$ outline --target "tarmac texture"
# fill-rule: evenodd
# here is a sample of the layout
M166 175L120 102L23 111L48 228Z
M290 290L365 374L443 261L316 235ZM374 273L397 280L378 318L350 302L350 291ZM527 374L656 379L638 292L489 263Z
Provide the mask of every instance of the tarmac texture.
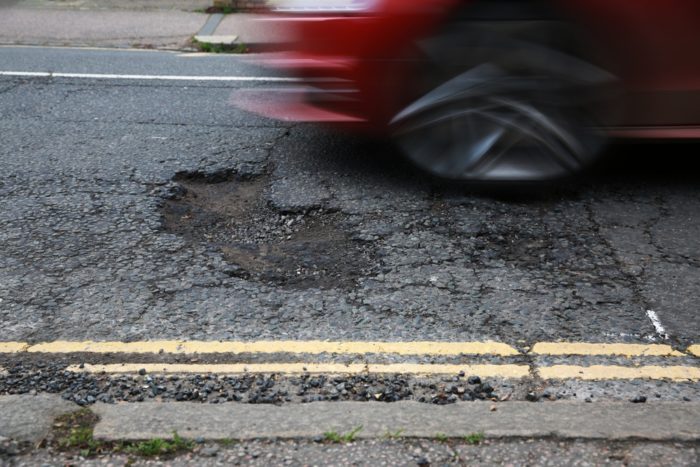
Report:
M237 15L213 17L200 11L205 2L113 2L32 0L0 3L0 215L0 410L0 461L13 465L157 462L112 452L88 460L79 452L34 443L56 434L56 416L86 406L101 416L94 434L113 439L163 437L176 429L196 440L194 449L166 460L174 465L338 463L432 465L452 464L697 465L700 320L696 304L700 289L700 197L694 145L661 144L613 145L599 165L574 183L512 190L456 185L428 178L403 161L392 145L311 126L280 123L243 113L230 105L240 90L281 86L287 78L263 72L239 57L190 53L191 37L201 31L239 35L242 43L255 42L254 30L241 29ZM159 48L171 51L20 47L16 44ZM332 445L324 432L350 433L359 425L361 441ZM302 439L222 442L248 431L250 438L306 437Z

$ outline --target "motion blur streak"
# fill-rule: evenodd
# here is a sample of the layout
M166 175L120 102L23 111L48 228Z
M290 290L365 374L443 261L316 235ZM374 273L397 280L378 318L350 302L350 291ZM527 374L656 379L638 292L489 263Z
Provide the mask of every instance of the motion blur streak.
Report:
M578 173L594 161L610 137L653 137L700 138L700 54L690 52L700 44L700 2L693 0L617 0L537 0L527 1L505 0L373 0L278 1L261 24L289 39L273 46L258 58L259 62L306 81L305 85L272 91L247 92L234 95L234 104L251 111L282 120L328 123L392 138L414 164L437 177L462 180L516 181L553 179Z

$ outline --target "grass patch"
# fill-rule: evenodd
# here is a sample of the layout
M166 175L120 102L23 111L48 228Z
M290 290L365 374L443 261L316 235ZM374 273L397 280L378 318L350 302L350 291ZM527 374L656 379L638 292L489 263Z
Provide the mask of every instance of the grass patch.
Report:
M384 436L387 439L399 439L402 435L404 431L403 429L400 429L394 432L390 431L386 432Z
M250 51L244 43L226 44L218 44L199 41L193 38L192 38L191 42L194 48L195 48L202 52L209 53L217 53L244 54Z
M111 452L116 453L125 453L145 457L165 456L192 451L195 445L193 441L182 438L174 431L172 439L166 440L158 438L137 442L122 441L118 442L112 442L96 440L93 436L93 430L99 419L96 415L87 408L82 409L60 416L54 420L52 436L52 444L61 451L76 451L83 457L92 457L98 454Z
M211 6L206 8L198 8L192 11L199 13L216 14L224 14L224 15L237 13L241 10L236 9L231 6Z
M172 440L165 440L160 438L156 438L149 440L137 442L123 447L124 452L139 455L145 457L151 457L174 454L191 451L194 447L194 442L181 437L174 431Z
M481 443L484 439L485 438L483 433L481 432L477 432L479 433L473 433L469 434L464 437L464 441L468 444L475 445Z
M74 412L62 415L56 418L53 425L53 434L54 444L61 450L78 450L83 457L88 457L97 453L101 449L101 444L93 438L93 430L99 418L87 408L83 408Z
M436 440L443 443L447 442L449 439L447 435L443 433L437 433L435 436Z
M324 432L324 440L328 442L337 444L342 443L349 443L355 441L357 435L364 427L360 426L345 434L340 434L334 431Z

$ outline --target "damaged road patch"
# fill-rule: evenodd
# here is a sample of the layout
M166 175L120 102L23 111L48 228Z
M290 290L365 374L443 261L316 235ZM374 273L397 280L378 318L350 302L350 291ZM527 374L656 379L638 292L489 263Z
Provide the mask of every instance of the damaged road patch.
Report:
M268 177L243 178L231 173L207 175L194 172L178 174L175 179L180 188L173 198L166 201L163 207L164 230L184 237L187 241L208 245L220 251L231 266L226 272L232 276L293 288L337 288L344 289L353 288L358 278L372 273L374 252L372 244L352 238L349 234L350 226L342 213L317 209L300 212L280 212L271 207L264 197Z

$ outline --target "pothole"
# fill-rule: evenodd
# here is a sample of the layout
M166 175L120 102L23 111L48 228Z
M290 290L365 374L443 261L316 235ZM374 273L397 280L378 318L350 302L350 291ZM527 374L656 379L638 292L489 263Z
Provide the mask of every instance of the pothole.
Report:
M164 227L167 231L184 237L187 241L207 244L219 250L230 265L228 273L233 276L296 288L353 288L359 277L371 273L374 264L373 245L350 238L348 221L342 213L315 209L302 213L283 213L272 209L263 197L269 177L243 178L228 174L224 175L204 176L198 173L179 174L175 179L182 189L175 197L166 201L163 206Z

